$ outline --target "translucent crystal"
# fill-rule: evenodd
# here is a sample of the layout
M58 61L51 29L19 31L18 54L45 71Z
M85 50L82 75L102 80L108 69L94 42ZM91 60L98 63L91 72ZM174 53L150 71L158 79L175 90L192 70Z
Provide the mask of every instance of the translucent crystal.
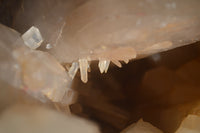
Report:
M62 66L58 63L56 59L49 54L45 52L30 49L25 46L23 41L20 36L19 33L4 26L0 25L0 80L9 84L17 88L21 88L34 97L42 101L43 101L47 98L55 102L62 102L63 96L67 93L70 88L71 83L71 79L68 74ZM38 37L38 32L36 28L32 27L28 32L24 34L25 39L29 35L33 34L37 34L36 36L39 41L37 41L37 46L40 41L40 34ZM73 95L68 99L73 99ZM69 101L66 103L70 103L70 100Z
M43 39L39 30L39 29L33 26L31 28L22 35L22 40L23 38L24 42L29 48L34 49L38 48L41 44L43 41Z
M52 56L45 52L37 51L32 51L24 55L22 55L18 58L24 58L19 62L22 64L23 82L30 94L32 93L34 95L38 97L39 93L44 95L50 99L55 102L60 102L68 88L70 88L71 82L70 78L65 70ZM22 53L24 52L19 52Z
M46 47L46 49L51 49L52 47L52 45L51 44L47 44Z
M109 67L110 61L108 60L99 60L99 62L98 66L100 70L101 74L102 73L105 71L106 74Z
M121 63L117 60L112 60L113 63L120 68L122 67Z
M74 77L76 74L78 70L79 66L78 62L73 62L72 65L69 70L68 73L71 78L74 79Z
M88 81L88 63L87 59L79 59L79 64L81 76L81 80L85 83Z
M22 39L21 41L20 38L19 33L4 26L0 24L0 80L9 84L10 85L14 86L14 87L18 88L21 86L20 69L20 65L14 57L13 55L13 51L17 45L17 43L23 43Z

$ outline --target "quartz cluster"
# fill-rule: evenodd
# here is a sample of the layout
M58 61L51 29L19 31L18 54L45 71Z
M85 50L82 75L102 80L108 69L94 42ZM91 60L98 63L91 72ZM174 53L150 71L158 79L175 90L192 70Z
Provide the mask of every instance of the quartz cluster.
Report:
M26 42L26 38L31 38L26 36L24 42L19 33L13 30L2 25L0 25L0 62L1 60L0 69L0 79L16 88L19 88L23 90L42 101L46 101L48 98L54 102L62 102L68 104L70 103L74 94L70 87L71 83L71 79L68 74L65 70L63 66L58 63L56 59L48 53L37 50L31 49L29 47L25 46L31 43L30 42ZM32 35L37 35L39 31L35 30L38 32ZM66 100L65 95L69 96ZM38 44L39 46L41 42L39 40ZM34 32L32 27L32 32ZM25 40L26 45L24 43ZM63 98L65 99L63 102ZM70 93L70 95L67 94Z

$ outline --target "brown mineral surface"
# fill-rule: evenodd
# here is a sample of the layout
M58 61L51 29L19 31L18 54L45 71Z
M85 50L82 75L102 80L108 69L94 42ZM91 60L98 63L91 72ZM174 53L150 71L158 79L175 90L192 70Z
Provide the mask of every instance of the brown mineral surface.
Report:
M200 24L199 8L200 2L199 0L151 0L42 0L24 0L21 5L20 9L17 13L13 22L13 27L23 34L26 31L32 26L36 26L41 32L46 42L41 49L49 52L57 58L60 62L69 63L76 61L80 58L89 58L93 60L98 60L102 56L97 56L105 51L110 51L107 53L112 53L112 51L119 47L130 47L135 50L135 54L139 57L158 52L199 41L200 31L199 32ZM52 44L52 49L46 49L46 44ZM111 60L111 57L106 56L105 58ZM123 52L122 57L126 55L126 52ZM128 58L126 59L132 59L136 57ZM117 56L115 53L112 57ZM121 58L117 60L125 60Z
M158 133L200 133L200 7L200 0L33 0L0 0L0 122L0 133L53 133L57 132L62 133Z

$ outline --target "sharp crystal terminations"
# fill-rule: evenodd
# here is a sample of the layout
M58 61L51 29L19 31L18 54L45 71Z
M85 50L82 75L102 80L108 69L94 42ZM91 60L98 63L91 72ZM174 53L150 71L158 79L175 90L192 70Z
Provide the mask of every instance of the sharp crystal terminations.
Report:
M109 67L110 61L108 60L99 60L99 62L98 66L100 70L101 73L105 72L106 74L107 72Z
M81 76L81 80L85 83L87 83L88 79L88 72L87 74L88 70L88 60L86 59L79 59L79 64Z

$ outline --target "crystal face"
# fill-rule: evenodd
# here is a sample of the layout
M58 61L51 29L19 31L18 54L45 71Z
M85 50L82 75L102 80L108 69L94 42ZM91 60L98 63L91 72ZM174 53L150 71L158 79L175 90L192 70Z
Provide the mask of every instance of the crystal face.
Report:
M39 30L39 29L33 26L31 28L22 35L22 39L23 39L25 44L30 48L32 49L36 49L40 46L43 41L43 39Z

